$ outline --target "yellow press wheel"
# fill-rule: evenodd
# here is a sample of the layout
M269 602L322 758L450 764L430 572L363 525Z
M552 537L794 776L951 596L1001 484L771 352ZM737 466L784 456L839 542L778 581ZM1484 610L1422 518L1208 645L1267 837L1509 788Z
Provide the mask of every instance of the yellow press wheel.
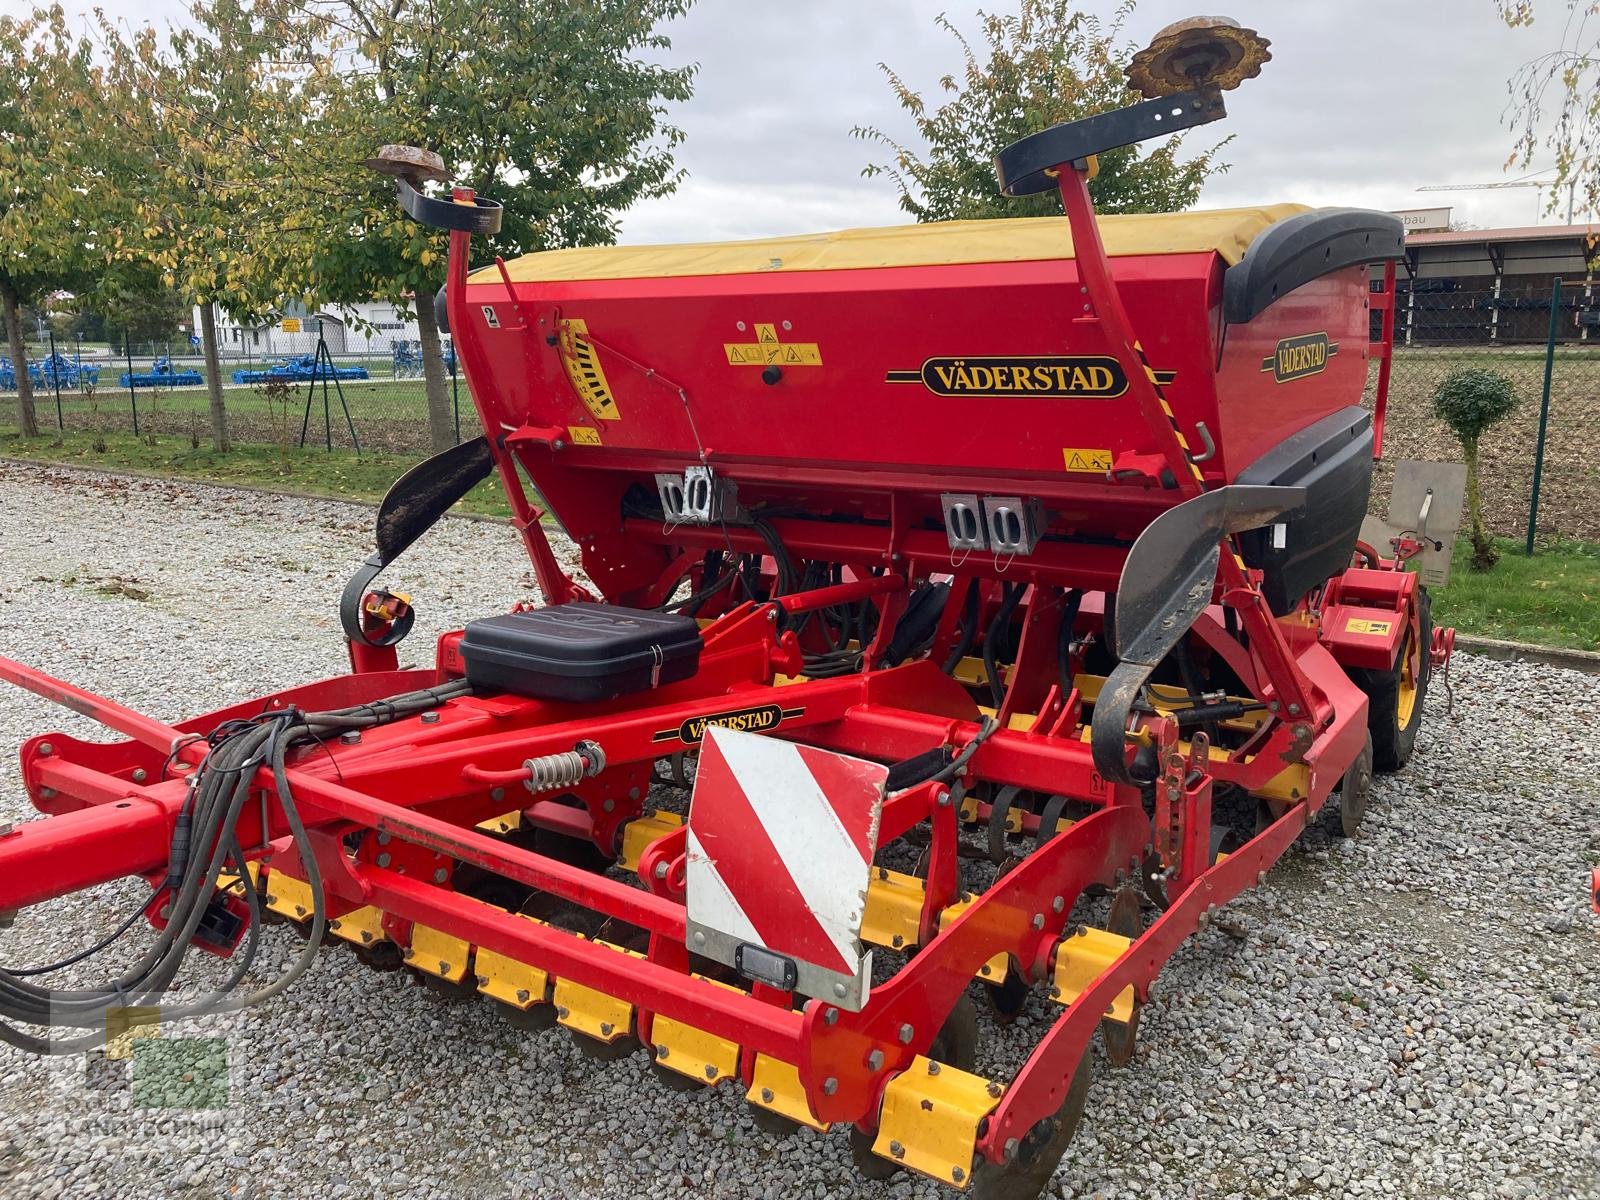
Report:
M1346 673L1369 698L1368 727L1371 737L1373 771L1388 774L1402 768L1414 752L1431 671L1432 624L1430 599L1426 589L1419 586L1416 601L1418 620L1416 628L1408 630L1401 643L1393 666L1385 671L1351 667Z

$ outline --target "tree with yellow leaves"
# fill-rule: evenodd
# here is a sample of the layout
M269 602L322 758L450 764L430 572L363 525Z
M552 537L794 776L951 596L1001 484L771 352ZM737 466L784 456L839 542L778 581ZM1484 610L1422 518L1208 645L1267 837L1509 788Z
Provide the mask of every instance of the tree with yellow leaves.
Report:
M293 184L303 117L300 110L301 65L280 58L285 32L262 7L235 0L209 0L193 5L188 23L160 32L149 26L125 29L101 17L102 46L106 62L107 96L101 108L103 154L116 163L119 190L113 251L119 258L150 263L199 309L213 448L227 451L229 444L215 316L219 304L241 318L261 318L282 305L297 250L294 235L271 226L274 193Z
M505 204L505 224L486 252L505 254L615 240L618 214L640 200L669 193L680 178L671 153L683 135L666 120L666 104L689 99L694 68L652 62L671 46L657 26L685 12L692 0L498 0L259 0L255 9L292 30L301 70L300 101L308 122L294 183L275 192L276 225L296 230L289 281L319 304L386 299L414 309L421 338L431 440L436 450L454 444L450 394L431 300L444 279L445 236L405 218L396 205L391 184L360 165L384 144L414 144L440 153L457 181Z
M971 41L943 14L935 20L961 47L962 66L939 81L943 102L933 104L888 65L880 64L900 105L910 114L924 148L909 146L874 126L858 126L851 133L881 147L888 160L867 165L862 175L888 177L900 191L900 206L919 222L1058 214L1061 203L1053 191L1020 198L1002 197L995 179L993 156L1007 144L1059 122L1079 119L1138 101L1123 74L1135 48L1123 40L1123 27L1134 10L1134 0L1122 0L1107 22L1084 8L1079 0L1020 0L1016 13L977 12L982 44ZM1207 177L1227 168L1216 156L1224 143L1180 157L1181 135L1154 147L1125 146L1098 155L1099 170L1089 189L1099 212L1110 213L1178 211L1193 206Z
M97 103L98 78L88 41L69 32L60 6L19 18L0 17L0 306L17 384L16 410L18 431L25 439L39 435L19 310L60 290L79 290L94 278L107 253L102 225L109 190L86 115Z

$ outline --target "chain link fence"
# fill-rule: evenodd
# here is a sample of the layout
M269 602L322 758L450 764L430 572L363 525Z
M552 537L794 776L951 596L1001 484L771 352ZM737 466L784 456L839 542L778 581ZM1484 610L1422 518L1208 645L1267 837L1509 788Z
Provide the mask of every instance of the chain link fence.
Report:
M1456 281L1419 279L1414 290L1401 280L1396 297L1395 341L1383 459L1377 466L1372 511L1386 510L1394 462L1400 460L1461 461L1461 445L1433 410L1434 391L1454 370L1484 368L1509 378L1519 398L1515 411L1483 437L1480 446L1482 496L1487 523L1494 534L1521 539L1528 526L1547 370L1549 381L1547 428L1536 532L1551 537L1600 542L1600 306L1600 289L1593 280L1559 281L1546 276L1523 280L1506 279L1498 290L1461 288ZM1368 403L1376 392L1377 360L1369 374Z
M422 455L429 452L426 394L418 342L397 340L373 351L326 353L320 366L314 344L311 351L269 357L235 346L221 354L225 410L231 439L242 444L355 448ZM205 357L190 343L85 344L47 339L29 347L29 371L40 429L95 433L128 432L142 435L187 437L203 444L211 436ZM446 341L445 366L457 430L465 420L471 430L477 421L451 345ZM15 393L17 379L8 359L0 359L0 392Z

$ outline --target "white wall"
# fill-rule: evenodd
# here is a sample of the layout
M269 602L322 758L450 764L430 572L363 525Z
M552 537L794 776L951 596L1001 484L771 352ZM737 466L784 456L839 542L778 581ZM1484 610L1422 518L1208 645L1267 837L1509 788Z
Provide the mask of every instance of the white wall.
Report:
M302 332L286 334L278 323L266 326L242 325L226 311L218 311L217 330L220 347L224 357L276 358L311 353L317 346L317 316L323 317L323 332L331 353L388 357L394 340L417 340L418 334L415 318L406 318L395 305L383 302L365 302L350 306L331 306L300 317ZM199 311L196 307L193 327L200 329Z

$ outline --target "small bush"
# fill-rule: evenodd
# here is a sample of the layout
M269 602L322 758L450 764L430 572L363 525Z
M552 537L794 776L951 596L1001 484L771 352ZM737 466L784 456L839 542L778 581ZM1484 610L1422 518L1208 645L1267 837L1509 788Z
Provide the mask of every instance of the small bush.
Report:
M1489 570L1498 560L1498 553L1484 526L1480 499L1478 442L1482 435L1515 409L1518 399L1515 387L1505 375L1481 368L1462 368L1451 372L1437 386L1434 393L1434 411L1456 435L1461 444L1467 468L1467 498L1471 527L1470 535L1473 547L1472 568L1481 571Z
M1516 407L1517 397L1513 383L1504 375L1482 368L1462 368L1451 372L1437 385L1434 395L1435 412L1452 430L1463 443L1476 442L1481 435L1511 412Z

